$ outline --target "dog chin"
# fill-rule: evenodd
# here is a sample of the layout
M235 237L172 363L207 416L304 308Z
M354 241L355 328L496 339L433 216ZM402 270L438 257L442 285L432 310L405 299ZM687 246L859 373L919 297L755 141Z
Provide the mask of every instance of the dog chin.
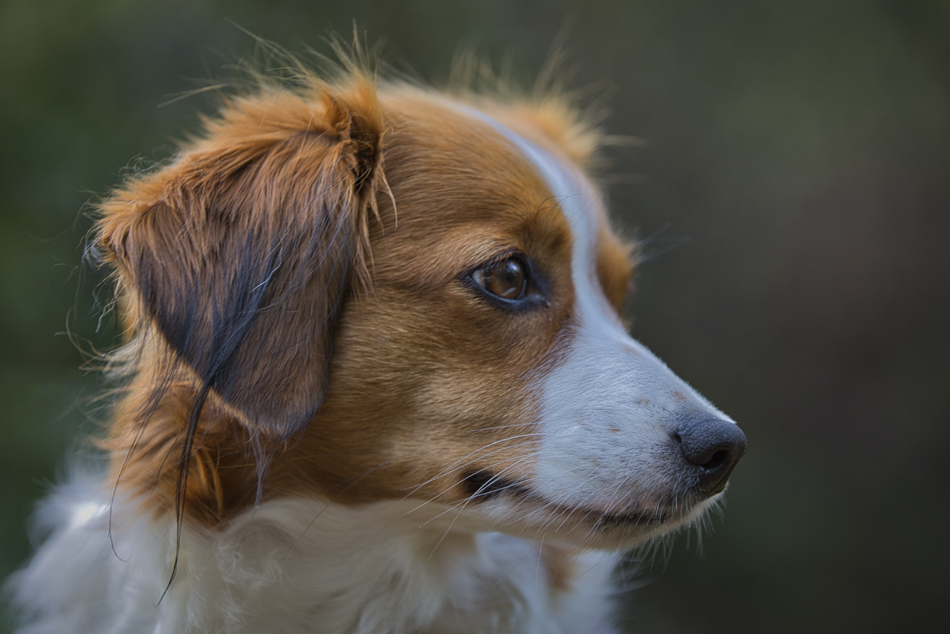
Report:
M528 489L520 489L479 505L476 509L467 508L458 515L467 516L466 520L452 519L454 527L469 526L474 530L503 532L510 535L545 542L563 543L578 547L602 550L627 550L678 531L700 521L703 515L721 499L722 492L708 499L683 499L674 504L644 506L637 503L622 509L603 511L580 505L574 506L554 503L534 494Z

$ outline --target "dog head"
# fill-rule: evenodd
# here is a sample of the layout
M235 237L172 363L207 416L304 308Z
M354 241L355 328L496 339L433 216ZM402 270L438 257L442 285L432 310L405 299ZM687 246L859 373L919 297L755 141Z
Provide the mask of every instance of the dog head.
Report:
M602 197L583 170L600 140L596 131L556 96L532 102L449 96L402 84L379 84L357 74L331 85L313 79L297 90L262 91L227 102L202 135L165 166L132 179L102 206L96 244L116 270L129 337L135 341L134 377L110 435L121 485L167 509L178 495L186 515L210 524L225 521L262 497L315 496L344 504L405 500L415 512L476 530L496 530L599 547L624 547L693 520L723 489L746 444L739 428L626 333L620 313L632 269L631 251L610 230ZM182 478L168 454L184 453Z

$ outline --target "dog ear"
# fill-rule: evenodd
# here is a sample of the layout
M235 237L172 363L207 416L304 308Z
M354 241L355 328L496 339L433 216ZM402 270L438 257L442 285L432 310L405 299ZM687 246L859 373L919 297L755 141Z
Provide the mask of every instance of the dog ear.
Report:
M153 324L173 351L224 406L250 428L283 437L303 428L322 404L326 391L335 330L344 296L359 282L368 283L368 214L376 213L377 188L385 185L381 162L382 119L373 86L366 80L342 94L329 95L325 88L309 96L287 92L260 99L244 99L229 103L218 119L206 122L207 134L162 170L132 180L102 205L96 243L105 260L116 266L121 292L139 302L130 319Z

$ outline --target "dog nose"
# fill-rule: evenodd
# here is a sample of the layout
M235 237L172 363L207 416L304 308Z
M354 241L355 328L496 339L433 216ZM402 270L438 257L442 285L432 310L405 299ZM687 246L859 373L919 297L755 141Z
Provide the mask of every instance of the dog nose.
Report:
M699 487L707 497L721 492L725 487L731 472L745 452L747 445L746 436L736 424L720 419L702 419L686 426L673 436L679 443L684 456L689 463L695 466L699 477Z

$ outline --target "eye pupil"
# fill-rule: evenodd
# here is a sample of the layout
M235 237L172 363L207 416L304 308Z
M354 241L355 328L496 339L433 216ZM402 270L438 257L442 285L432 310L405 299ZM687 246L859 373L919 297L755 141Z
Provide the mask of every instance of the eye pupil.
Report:
M497 263L475 272L474 277L475 281L490 293L504 299L513 300L519 299L525 292L527 284L527 278L523 263L516 259L512 258Z

